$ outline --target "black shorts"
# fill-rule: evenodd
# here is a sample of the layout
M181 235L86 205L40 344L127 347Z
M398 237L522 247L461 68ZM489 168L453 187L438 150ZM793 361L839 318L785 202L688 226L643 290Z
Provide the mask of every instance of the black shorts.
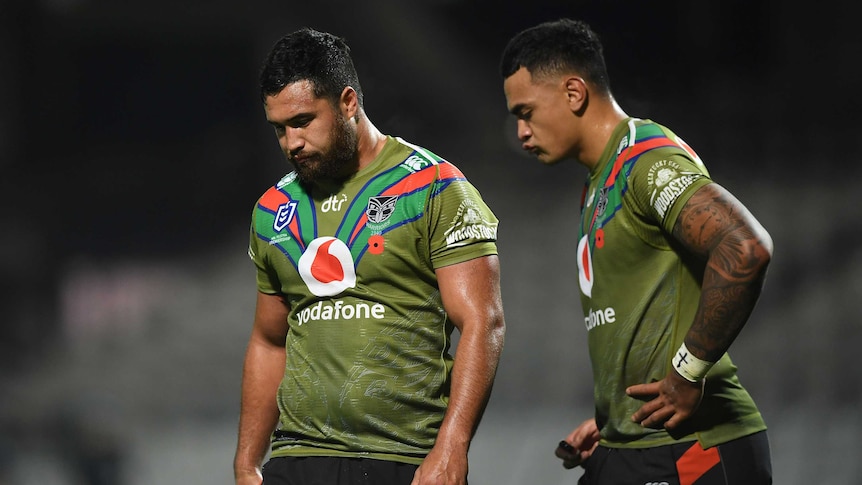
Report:
M643 449L624 449L599 446L583 465L585 471L577 484L585 485L651 484L656 485L772 485L772 475L770 451L766 432L763 431L704 450L697 441Z
M262 471L264 485L410 485L418 466L404 463L364 458L322 457L275 457L266 462Z

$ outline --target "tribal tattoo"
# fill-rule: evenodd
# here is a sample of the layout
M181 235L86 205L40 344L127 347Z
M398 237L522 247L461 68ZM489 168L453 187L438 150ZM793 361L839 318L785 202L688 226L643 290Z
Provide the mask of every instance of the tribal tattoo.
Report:
M744 325L751 313L761 292L772 251L772 242L768 234L743 205L725 189L716 184L710 184L697 191L687 202L681 211L674 227L673 235L686 249L706 260L702 284L701 300L692 327L686 338L686 345L698 358L715 362L725 353Z

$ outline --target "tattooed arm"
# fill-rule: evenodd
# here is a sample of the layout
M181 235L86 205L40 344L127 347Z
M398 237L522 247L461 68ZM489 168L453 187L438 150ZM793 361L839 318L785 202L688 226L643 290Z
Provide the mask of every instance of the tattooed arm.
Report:
M720 185L713 183L700 188L684 205L674 226L673 235L684 249L706 260L699 306L692 325L684 340L685 345L694 357L707 362L717 362L728 349L748 319L760 294L772 253L772 241L768 233L736 198ZM628 387L627 393L632 396L658 396L645 404L631 417L645 426L663 425L670 430L690 416L699 405L703 390L703 379L692 383L672 369L662 381Z
M712 362L716 361L725 353L748 319L760 294L772 252L772 240L767 232L738 200L725 189L716 184L710 184L695 193L682 210L674 227L673 235L686 249L706 259L700 304L692 326L685 339L686 346L698 358Z

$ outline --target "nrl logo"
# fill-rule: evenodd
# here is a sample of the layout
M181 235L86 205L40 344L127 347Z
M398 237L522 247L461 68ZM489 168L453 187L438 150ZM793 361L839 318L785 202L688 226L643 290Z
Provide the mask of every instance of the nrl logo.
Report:
M285 228L293 219L295 214L298 203L297 201L290 201L280 205L277 210L273 223L273 229L275 232L279 232Z
M389 219L395 209L395 204L399 196L396 195L392 196L375 196L369 198L366 210L366 215L369 222L376 224L382 223Z

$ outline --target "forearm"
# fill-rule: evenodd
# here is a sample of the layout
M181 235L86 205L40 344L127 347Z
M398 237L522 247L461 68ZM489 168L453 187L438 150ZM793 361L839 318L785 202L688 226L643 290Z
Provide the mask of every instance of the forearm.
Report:
M255 473L260 467L268 449L271 435L277 424L279 412L276 403L276 392L283 375L285 358L284 347L280 348L252 340L247 349L243 371L240 418L236 452L234 462L234 471L236 476L246 473Z
M433 449L425 463L446 463L453 457L458 465L452 468L464 467L462 471L466 474L466 453L489 398L504 340L505 324L499 284L499 259L495 256L488 256L437 269L437 273L442 301L447 314L460 333L451 376L449 403Z
M504 341L504 325L502 317L492 319L492 323L479 329L473 329L469 325L461 334L455 356L450 389L450 402L437 438L437 444L466 451L484 412L492 387Z
M755 306L761 292L766 272L765 265L758 269L750 271L744 278L729 279L708 264L704 274L700 303L693 323L685 338L686 347L697 357L710 362L717 362L728 349L746 323Z

